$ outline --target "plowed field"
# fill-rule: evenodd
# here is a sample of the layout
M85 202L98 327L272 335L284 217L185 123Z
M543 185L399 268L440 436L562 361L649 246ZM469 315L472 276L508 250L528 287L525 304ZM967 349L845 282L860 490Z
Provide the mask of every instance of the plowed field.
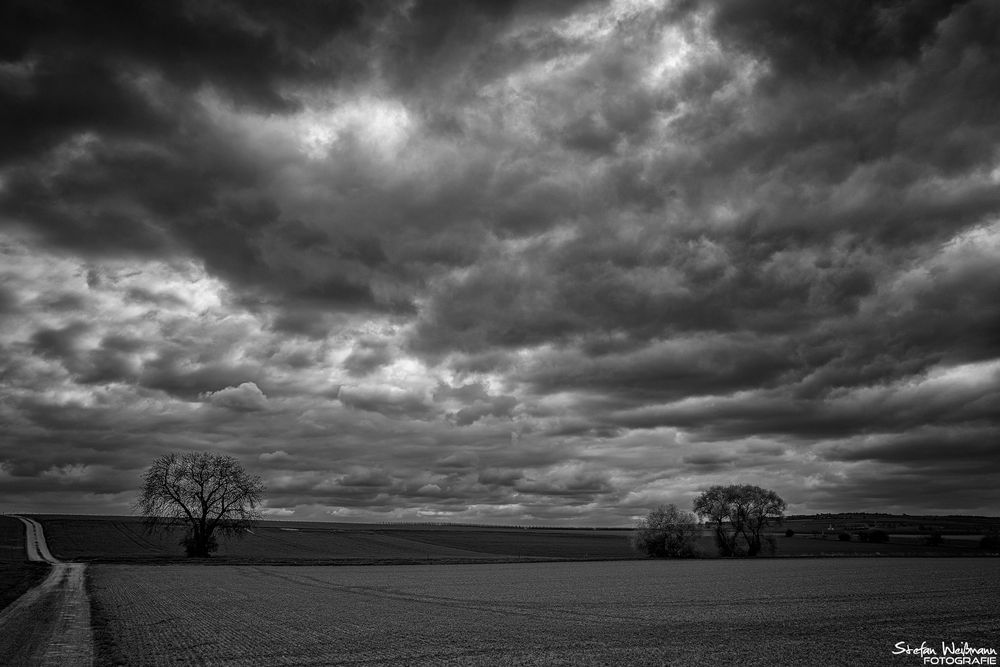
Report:
M93 565L91 592L104 615L102 660L115 658L130 665L469 664L603 664L918 665L919 657L891 655L896 643L963 642L1000 649L1000 561L993 559L905 559L886 558L740 561L642 561L383 567L180 566Z

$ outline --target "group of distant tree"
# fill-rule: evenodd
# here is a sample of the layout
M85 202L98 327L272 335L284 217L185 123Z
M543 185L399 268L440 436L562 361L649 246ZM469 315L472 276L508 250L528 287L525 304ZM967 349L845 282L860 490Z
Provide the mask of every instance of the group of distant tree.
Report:
M712 531L719 554L723 556L758 556L765 548L773 554L775 548L775 539L762 533L768 525L780 522L787 505L774 491L751 485L716 485L702 492L693 502L693 512L684 511L671 504L658 507L650 512L637 526L632 538L633 548L655 557L691 557L699 555L696 542L701 533L700 517Z
M217 535L240 536L251 528L261 517L259 509L264 491L261 478L247 473L235 458L208 452L190 452L182 454L169 453L156 459L144 475L141 495L136 506L149 530L181 528L184 532L181 543L190 557L207 557L218 549ZM672 505L657 507L640 523L630 539L636 549L655 557L692 557L698 555L696 543L702 529L697 517L703 518L712 529L720 555L728 556L757 556L767 541L761 533L770 522L780 520L786 507L785 502L772 491L749 485L712 486L695 499L692 512L683 511Z
M190 557L207 557L218 549L217 535L240 536L251 528L261 518L260 507L264 490L261 478L247 473L235 458L208 452L190 452L182 454L170 453L157 458L143 476L142 492L136 506L149 530L181 528L184 532L181 543ZM712 486L694 501L694 513L680 510L672 504L654 509L639 525L631 537L634 548L655 557L692 557L698 555L696 543L702 529L697 517L703 518L712 528L720 554L727 556L757 556L767 541L761 533L769 523L782 517L786 506L784 501L772 491L749 485Z

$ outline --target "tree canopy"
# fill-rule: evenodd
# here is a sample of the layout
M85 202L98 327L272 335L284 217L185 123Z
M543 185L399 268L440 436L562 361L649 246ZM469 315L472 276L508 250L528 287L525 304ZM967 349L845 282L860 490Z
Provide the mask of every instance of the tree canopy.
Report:
M676 506L672 505L662 505L653 510L643 519L639 521L631 538L633 548L654 557L691 557L697 555L695 543L699 534L698 522L694 514L680 510Z
M694 501L694 510L697 515L704 518L713 527L720 556L755 556L760 553L762 545L762 531L768 524L781 522L787 504L773 491L750 485L715 485L700 494Z
M261 477L247 474L240 463L233 457L209 452L191 452L182 454L166 454L156 459L144 475L142 492L136 506L148 530L177 527L184 527L187 531L181 543L189 556L207 557L218 548L216 534L240 537L261 518L259 510L264 489Z

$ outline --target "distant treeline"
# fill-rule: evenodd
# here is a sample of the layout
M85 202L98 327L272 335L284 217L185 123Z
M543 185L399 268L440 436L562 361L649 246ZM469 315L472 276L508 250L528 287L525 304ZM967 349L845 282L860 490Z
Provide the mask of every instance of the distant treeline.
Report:
M842 512L840 513L821 513L809 515L786 515L785 520L835 519L857 519L871 517L901 521L938 520L943 519L999 521L1000 517L994 517L979 515L962 515L958 514L936 515L919 515L897 514L870 512Z
M547 526L503 524L467 523L445 522L422 522L401 521L397 522L378 522L370 525L393 527L432 527L494 529L533 530L551 531L555 530L566 531L628 531L634 529L630 527L590 527L568 526Z

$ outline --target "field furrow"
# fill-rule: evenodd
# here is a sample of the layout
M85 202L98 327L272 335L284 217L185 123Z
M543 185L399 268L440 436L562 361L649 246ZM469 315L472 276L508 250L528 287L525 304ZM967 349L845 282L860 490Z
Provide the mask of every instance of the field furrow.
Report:
M1000 632L1000 562L993 559L761 560L757 561L615 562L366 567L200 566L94 565L91 590L104 614L98 620L113 639L118 658L132 665L479 664L643 664L719 662L749 664L893 664L891 651L896 642L955 641L994 647Z

